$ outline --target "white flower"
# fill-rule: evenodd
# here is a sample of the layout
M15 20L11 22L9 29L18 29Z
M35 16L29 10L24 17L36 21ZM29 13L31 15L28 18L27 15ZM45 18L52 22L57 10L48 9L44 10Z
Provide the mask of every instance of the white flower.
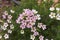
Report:
M34 40L35 38L35 36L34 35L30 35L30 39Z
M11 13L15 13L15 11L14 10L10 10Z
M32 25L35 25L35 22L32 22Z
M8 33L12 33L12 30L8 30Z
M38 17L38 21L39 20L42 18Z
M52 38L51 40L53 40Z
M24 12L26 9L23 9Z
M2 37L2 35L0 35L0 40Z
M8 15L8 19L12 19L12 15Z
M6 11L5 10L4 15L8 15L8 12Z
M42 23L38 23L38 27L41 28L43 26Z
M37 13L37 17L40 17L39 13L38 15Z
M54 7L49 7L51 8L48 10L53 11L56 9Z
M59 12L60 8L56 8L57 12L58 10Z
M20 33L23 34L24 34L24 30L21 30Z
M2 26L0 27L4 30L8 29L4 26Z
M8 25L8 23L6 21L3 26L7 27Z
M56 17L57 20L60 20L60 14L57 14Z
M12 23L10 26L10 29L14 29L14 25Z
M38 27L43 29L44 31L46 29L46 25L41 24L43 23L38 23Z
M50 19L55 18L56 13L51 12L49 15L49 17L52 18Z
M34 9L32 9L32 11L35 15L36 14L38 13L39 12Z
M39 14L37 14L37 19L40 20L41 18Z
M45 2L48 0L43 0Z
M7 19L7 22L10 23L11 23L11 20Z
M8 39L9 37L8 33L7 35L6 33L4 36L5 39Z

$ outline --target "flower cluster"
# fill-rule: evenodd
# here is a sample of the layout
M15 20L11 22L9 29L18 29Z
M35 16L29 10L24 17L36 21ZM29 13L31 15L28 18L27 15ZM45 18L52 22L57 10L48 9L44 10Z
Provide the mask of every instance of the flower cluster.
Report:
M44 36L40 35L39 38L39 40L44 40ZM34 37L36 36L32 35L31 34L30 39L34 40L36 38Z
M42 23L38 23L38 27L43 29L44 31L46 29L46 25L45 25Z
M35 22L39 20L40 22L41 16L40 18L40 14L36 14L39 12L33 9L32 10L28 9L24 9L21 15L20 13L19 16L16 21L16 23L18 23L19 24L21 29L22 29L21 32L21 34L24 34L24 29L26 28L30 28L32 33L34 34L30 35L30 39L34 40L36 36L39 36L39 39L39 40L43 40L44 38L45 37L41 35L40 37L39 35L39 33L37 30L38 27L40 29L41 27L44 31L46 29L46 25L42 24L44 23L39 23L39 21L37 26L37 28L35 24L37 24L37 23Z
M36 27L32 27L34 28L31 28L31 32L33 32L33 35L30 36L30 39L34 40L37 35L38 37L39 36L39 39L40 40L44 40L44 36L40 35L40 37L39 34L39 32L38 32ZM45 25L42 23L38 23L37 27L40 28L42 28L44 31L46 29L46 25Z
M20 23L20 28L24 29L25 28L32 28L35 24L36 20L40 20L41 19L39 14L37 14L37 11L33 9L32 11L28 9L24 9L24 12L23 13L19 15L18 20L17 18L16 23Z
M12 21L12 15L8 14L7 10L6 12L5 10L2 15L2 20L4 21L0 23L0 28L1 32L0 35L0 39L4 39L2 38L7 39L9 38L9 34L11 34L13 29L14 29L14 24L13 26L11 19Z
M48 10L53 11L49 14L49 16L51 19L55 18L56 20L60 20L60 8L56 8L57 13L56 11L56 13L54 12L53 12L55 9L54 7L50 7L50 9Z

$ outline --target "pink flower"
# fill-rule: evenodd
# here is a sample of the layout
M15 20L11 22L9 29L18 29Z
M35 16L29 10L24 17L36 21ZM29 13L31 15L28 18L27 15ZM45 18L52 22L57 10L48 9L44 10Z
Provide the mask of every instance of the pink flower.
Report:
M36 15L32 17L35 18L33 19L37 20L37 16Z
M21 24L20 27L20 28L25 29L25 25Z
M22 20L24 17L21 13L18 18Z
M39 40L44 40L44 36L40 35L39 38Z
M44 31L46 29L46 25L43 25L42 28Z
M33 35L35 36L39 35L39 34L36 30Z
M6 15L2 15L3 19L6 19Z
M25 9L24 11L26 14L26 16L30 16L34 15L32 11L28 9Z
M27 27L28 28L32 28L32 25L31 24L27 24L26 28Z
M24 9L24 11L25 13L30 14L31 10L27 9Z
M26 26L28 24L25 23L21 23Z
M33 10L28 9L24 9L24 13L23 11L21 15L20 13L19 16L16 21L16 23L21 23L22 26L22 23L25 27L20 26L22 27L19 28L26 28L24 27L28 28L32 28L35 24L36 20L38 19L36 14L34 14L34 13L36 10L33 12L31 11ZM40 15L37 16L40 17Z
M16 23L20 24L20 20L16 20Z
M22 24L27 22L24 20L21 21Z
M36 19L34 17L36 16L31 16L33 17L30 17L31 22L36 22Z

